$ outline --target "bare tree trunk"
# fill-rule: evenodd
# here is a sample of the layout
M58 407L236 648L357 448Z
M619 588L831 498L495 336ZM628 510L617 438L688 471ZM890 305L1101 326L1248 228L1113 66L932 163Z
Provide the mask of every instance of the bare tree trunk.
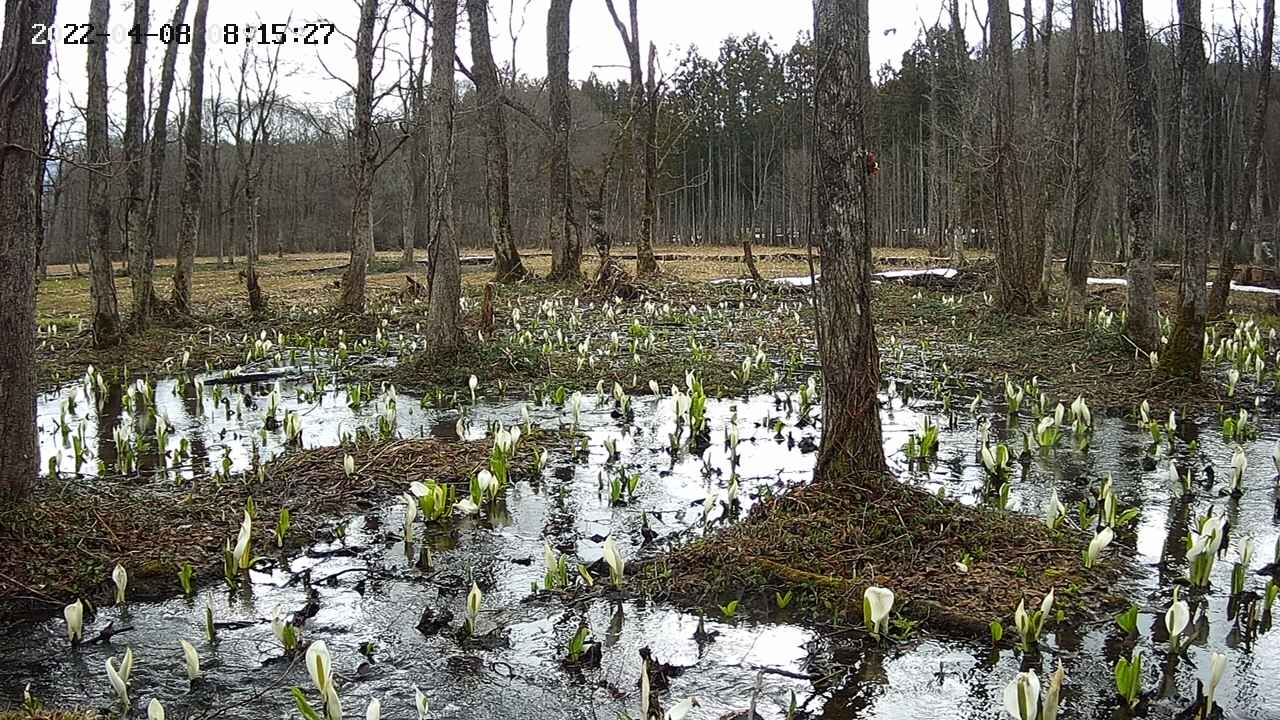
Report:
M879 357L871 312L871 259L868 184L870 180L864 120L867 99L871 95L867 0L814 0L814 55L818 70L815 88L815 207L814 230L823 261L818 300L818 336L824 374L824 424L816 471L821 477L840 478L852 472L882 472L885 466L877 395L880 381Z
M89 213L89 256L94 342L100 348L114 345L120 340L121 330L110 240L111 212L109 197L110 150L108 134L108 98L106 42L89 45L87 53L86 151L91 168L87 178ZM107 27L109 20L109 0L91 0L89 23L96 27Z
M1072 147L1073 201L1068 242L1067 270L1068 282L1065 319L1068 325L1083 321L1087 296L1087 280L1090 267L1093 223L1097 193L1097 174L1102 166L1097 149L1097 125L1095 108L1097 89L1094 75L1094 60L1096 49L1094 25L1095 11L1093 0L1073 0L1074 71L1072 113Z
M1201 25L1201 0L1178 0L1179 22L1179 53L1182 65L1180 135L1178 169L1183 199L1181 278L1175 325L1161 361L1161 370L1170 375L1199 380L1201 371L1207 303L1205 283L1207 278L1206 201L1204 178L1205 66L1204 36Z
M427 345L436 357L454 352L461 340L460 300L461 296L461 272L458 240L454 233L452 199L453 128L455 107L454 57L456 48L457 0L433 0L431 99L431 139L429 177L432 196L432 221L429 281L430 305L425 333Z
M549 219L548 236L552 254L551 280L563 282L580 280L582 247L581 235L574 217L569 143L572 122L569 92L570 14L572 0L551 0L547 24L547 53L550 141L548 211Z
M1265 135L1274 42L1275 0L1264 0L1260 50L1258 83L1243 170L1235 185L1235 193L1231 208L1233 216L1227 224L1227 232L1220 252L1218 269L1208 302L1208 318L1220 317L1226 310L1234 268L1234 251L1253 223L1253 201Z
M160 87L154 114L152 136L150 140L148 168L149 182L142 232L145 253L143 270L148 282L146 308L146 315L148 319L157 300L154 291L154 256L158 235L158 223L168 127L168 111L173 85L179 42L170 42L165 47L162 63ZM177 28L184 21L189 0L179 0L175 8L170 27Z
M205 30L209 0L197 0L189 62L189 87L187 117L185 122L183 143L184 159L184 180L181 198L181 214L177 236L176 263L171 300L176 308L185 313L191 313L192 278L198 241L201 234L201 217L203 206L203 169L201 160L202 140L204 68L206 48Z
M1017 191L1015 158L1010 125L1015 121L1012 58L1012 31L1010 11L1007 4L989 3L988 18L989 39L988 55L991 77L991 147L994 164L992 182L994 190L994 229L998 284L998 301L1005 312L1022 315L1034 314L1041 290L1042 258L1043 247L1038 238L1019 237L1018 232L1025 226L1014 217L1015 212L1021 214L1021 199Z
M259 258L260 238L260 200L257 179L252 174L245 179L244 185L246 245L245 250L246 261L245 272L245 280L251 314L256 317L262 315L267 310L267 302L260 285L256 267Z
M529 275L523 265L512 235L510 199L510 162L508 152L506 126L497 71L492 55L488 19L488 0L465 0L469 20L473 63L472 73L476 87L480 127L485 143L485 185L490 229L495 255L496 278L498 282L520 281Z
M650 135L656 135L656 108L649 107L650 94L656 95L656 89L647 89L641 57L638 33L638 0L629 0L629 29L618 14L612 0L606 0L606 4L627 52L630 70L629 123L634 170L632 183L631 210L640 214L639 222L632 225L637 251L637 275L642 276L656 273L658 269L653 250L653 229L655 206L656 154L649 141ZM656 49L650 47L649 72L654 71Z
M1127 271L1127 298L1126 333L1137 347L1148 352L1158 349L1160 337L1154 287L1153 264L1155 222L1154 213L1154 175L1155 119L1151 96L1152 91L1147 31L1141 0L1121 0L1126 77L1129 157L1128 162L1127 200L1130 237Z
M366 303L367 271L373 248L372 227L372 191L377 154L372 121L373 97L374 32L377 18L378 0L361 0L361 10L356 42L357 80L356 85L350 173L353 186L352 212L350 230L350 261L342 280L339 308L348 312L363 313Z
M132 322L135 331L144 331L150 322L154 252L148 244L145 229L145 207L144 188L146 160L144 146L146 99L145 74L147 43L149 28L149 0L134 0L133 37L126 77L126 114L123 146L126 166L125 228L133 304Z
M0 495L7 507L27 499L40 470L35 407L36 387L36 206L40 199L33 191L33 177L44 172L36 152L44 146L47 73L51 46L31 44L29 34L33 23L53 24L55 0L6 0L3 39L0 43L0 67L5 69L4 81L0 83L0 106L6 109L0 116L0 439Z

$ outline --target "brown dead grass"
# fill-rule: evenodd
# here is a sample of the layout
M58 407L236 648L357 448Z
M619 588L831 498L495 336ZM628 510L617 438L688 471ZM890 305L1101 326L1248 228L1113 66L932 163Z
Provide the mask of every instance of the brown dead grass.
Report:
M117 562L128 569L130 598L168 597L179 591L177 572L181 563L191 563L200 582L221 582L224 544L235 537L248 498L253 497L257 511L253 538L259 555L269 555L274 549L273 531L281 508L289 508L293 521L286 546L299 547L343 517L378 500L404 492L412 480L432 479L460 485L464 493L470 474L487 465L491 442L462 442L427 438L290 452L265 466L261 482L253 472L228 478L202 475L194 482L166 483L161 478L143 482L135 478L76 479L37 483L32 503L0 512L0 543L8 549L0 558L0 621L26 611L48 611L83 597L102 604L114 597L109 575ZM347 477L343 469L343 456L349 451L357 461L357 474Z
M730 600L740 599L744 605L772 609L778 596L792 590L794 600L821 621L839 620L861 625L863 590L873 584L895 591L895 612L931 627L972 636L986 635L991 620L1010 618L1019 600L1026 598L1029 608L1053 588L1059 600L1055 607L1081 609L1084 598L1104 598L1118 571L1110 566L1084 570L1080 554L1089 539L1079 533L1050 531L1032 518L937 498L886 477L871 476L817 481L756 505L745 520L681 548L646 568L645 583L654 593L712 613ZM953 565L968 553L973 557L968 573L962 573Z

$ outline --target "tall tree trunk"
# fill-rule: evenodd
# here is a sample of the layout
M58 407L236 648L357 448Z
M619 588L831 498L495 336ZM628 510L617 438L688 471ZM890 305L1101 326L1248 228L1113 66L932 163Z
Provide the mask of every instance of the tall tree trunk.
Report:
M643 120L643 182L641 222L637 245L637 274L641 276L657 274L658 266L654 251L657 217L657 117L659 101L656 79L656 46L650 41L648 53ZM633 8L636 0L632 0Z
M1248 145L1242 172L1235 185L1231 211L1233 215L1227 223L1226 236L1221 248L1218 269L1208 302L1207 317L1216 318L1225 312L1229 298L1230 284L1234 274L1234 252L1253 223L1253 202L1262 152L1270 94L1272 58L1274 48L1275 0L1264 0L1258 68L1259 74L1253 114L1250 122Z
M638 34L638 0L628 0L629 25L624 23L616 11L613 0L606 0L606 4L627 52L630 70L629 91L629 126L633 164L630 206L633 215L639 213L639 221L630 223L637 250L637 274L642 276L656 273L658 269L653 250L653 231L655 204L656 157L649 143L649 136L656 133L656 108L649 108L649 94L647 90ZM654 72L654 51L651 47L650 60L650 73Z
M267 302L260 285L256 269L260 248L260 199L257 176L251 173L244 181L245 221L245 254L246 258L245 277L249 305L252 316L260 316L267 310Z
M549 209L548 237L552 255L551 280L562 282L579 280L581 273L582 240L573 211L573 198L569 146L572 121L569 91L570 13L572 0L550 0L547 24L547 52L550 141L548 204Z
M430 305L425 333L427 345L436 357L455 351L461 339L460 301L461 295L461 272L458 240L454 233L452 194L453 129L455 105L454 57L456 48L457 0L433 0L431 96L431 139L429 177L431 192L432 227L429 278Z
M851 472L881 472L885 466L877 395L880 381L879 357L871 312L871 257L868 159L864 115L871 92L867 0L814 0L814 58L819 69L815 86L815 207L814 230L823 260L818 300L818 337L824 375L824 424L817 466L819 476L837 478Z
M1178 169L1183 199L1181 231L1182 246L1181 277L1175 324L1161 361L1161 370L1170 375L1199 380L1201 371L1207 303L1205 283L1207 278L1206 200L1204 159L1205 83L1206 62L1200 0L1178 0L1179 22L1178 49L1182 67L1180 133Z
M1153 266L1155 231L1154 204L1155 180L1153 154L1156 141L1147 29L1141 0L1121 0L1127 97L1128 141L1129 154L1126 190L1130 236L1127 271L1127 298L1126 333L1136 346L1145 351L1158 350L1160 337L1155 296Z
M1005 312L1022 315L1034 314L1040 294L1043 246L1038 238L1018 237L1024 225L1014 216L1021 213L1021 203L1015 178L1016 162L1010 125L1015 121L1012 55L1012 30L1010 10L1007 3L991 2L989 6L988 17L989 35L988 60L992 85L990 89L991 107L991 146L993 161L992 176L994 218L993 222L997 268L999 305Z
M522 280L528 276L513 238L511 223L510 192L510 162L508 152L506 126L497 71L492 54L488 20L488 0L465 0L469 21L473 64L472 71L476 88L480 127L485 143L485 191L490 231L495 255L495 269L498 282L512 282Z
M352 142L351 174L353 193L350 233L350 262L342 280L338 307L346 312L363 313L366 303L367 272L373 249L372 226L372 193L377 154L372 122L373 96L374 31L377 19L378 0L361 0L361 10L356 42L357 75Z
M197 0L189 62L187 117L185 122L183 143L184 163L184 180L182 189L180 218L177 236L176 263L171 300L175 307L186 314L191 312L192 278L198 242L201 232L201 218L203 207L203 169L201 159L204 71L206 47L205 31L209 0Z
M1068 243L1067 270L1068 284L1066 306L1066 321L1069 326L1078 321L1083 322L1087 295L1087 280L1090 268L1093 224L1097 193L1097 174L1102 167L1098 152L1096 100L1097 89L1094 70L1096 48L1094 24L1095 9L1093 0L1073 0L1072 9L1074 53L1074 68L1072 114L1072 150L1073 200Z
M146 305L148 318L156 300L153 288L154 256L158 235L158 219L161 201L161 188L166 153L169 103L173 85L179 42L170 42L165 47L162 63L160 87L154 114L152 135L150 141L148 168L149 182L142 233L145 249L145 273L149 285ZM179 0L175 8L170 27L177 28L184 21L189 0Z
M34 23L53 25L55 0L6 0L3 38L0 42L0 67L5 75L0 89L0 153L0 439L0 497L7 507L28 497L40 470L36 420L36 237L36 203L41 201L33 191L33 180L43 161L36 155L42 147L46 128L46 91L50 46L31 44L29 34Z
M109 197L110 171L110 148L108 134L108 96L106 43L90 44L87 51L86 152L91 168L87 178L89 214L89 260L91 281L92 323L95 345L100 348L114 345L120 340L121 328L111 250L111 209ZM109 0L91 0L89 23L95 27L107 27L109 20Z
M126 166L125 228L133 306L132 324L136 331L144 331L150 321L154 251L149 245L144 226L146 207L144 188L146 160L144 146L146 99L145 72L149 19L149 0L135 0L132 30L133 37L126 77L126 112L123 147Z

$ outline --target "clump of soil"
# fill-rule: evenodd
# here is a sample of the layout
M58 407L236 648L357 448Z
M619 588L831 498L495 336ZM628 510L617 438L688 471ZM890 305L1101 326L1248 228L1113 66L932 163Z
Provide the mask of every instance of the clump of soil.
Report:
M1118 569L1101 563L1090 571L1082 567L1081 552L1088 539L1078 532L1052 531L1033 519L989 509L966 506L908 487L889 477L863 476L838 480L821 480L757 504L743 521L676 550L648 566L642 574L647 589L678 602L712 610L730 600L741 598L744 607L774 608L777 596L792 591L797 604L807 607L817 620L832 620L832 613L855 625L862 622L862 592L869 585L885 586L896 593L895 612L933 628L968 635L986 635L992 619L1007 621L1020 599L1026 598L1029 608L1052 588L1062 609L1076 603L1092 608L1118 575ZM970 556L967 573L954 565L966 555Z

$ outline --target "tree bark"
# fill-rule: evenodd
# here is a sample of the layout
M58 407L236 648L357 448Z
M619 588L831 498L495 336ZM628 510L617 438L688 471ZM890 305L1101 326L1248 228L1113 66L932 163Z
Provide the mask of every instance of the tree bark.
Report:
M108 134L108 97L106 43L94 43L87 50L86 151L91 168L87 180L89 215L89 256L94 342L98 348L113 346L120 341L121 327L111 250L111 210L109 198L110 168L110 150ZM107 27L109 20L109 0L91 0L89 23L95 27Z
M1147 29L1141 0L1121 0L1127 98L1128 142L1128 179L1126 191L1130 238L1127 269L1127 298L1126 333L1138 348L1146 352L1158 350L1160 338L1154 283L1153 266L1155 231L1154 203L1155 181L1153 154L1156 140Z
M656 107L650 107L651 95L657 95L653 77L656 49L650 47L649 67L650 77L647 86L642 65L638 28L638 0L628 0L629 12L629 29L619 16L612 0L606 0L606 4L627 52L630 70L629 93L629 126L634 166L631 207L633 213L639 213L638 223L632 225L637 252L637 276L656 274L658 268L653 249L653 234L655 214L656 151L649 138L656 135Z
M1023 226L1014 216L1020 209L1021 202L1015 181L1016 163L1010 123L1015 122L1012 56L1012 29L1010 11L1007 3L991 2L988 11L988 27L990 35L988 55L992 84L989 95L991 99L991 139L993 203L993 224L998 284L998 299L1001 309L1008 313L1020 315L1034 314L1041 291L1042 259L1043 246L1039 238L1019 237L1018 233Z
M510 198L510 162L508 152L506 126L500 87L488 32L488 0L466 0L470 31L473 64L472 71L476 87L480 129L484 138L485 190L490 232L495 255L496 278L499 283L515 282L525 279L529 274L524 267L512 234Z
M868 185L870 180L864 120L867 100L871 96L867 0L814 0L814 51L819 70L815 86L815 208L814 231L822 256L822 274L819 286L818 337L824 375L823 430L816 471L819 477L839 478L851 472L882 472L885 466L877 395L880 381L879 357L871 312L871 254Z
M197 0L189 59L188 100L183 142L184 162L184 180L182 188L180 218L177 236L176 262L171 301L178 310L189 314L191 310L192 279L198 243L201 232L201 218L203 206L203 170L201 157L203 110L204 71L206 48L205 32L209 0Z
M154 249L149 246L145 228L146 205L144 191L146 157L144 147L146 103L145 73L149 20L149 0L134 0L134 8L130 57L126 75L126 112L123 144L126 167L125 225L133 306L132 324L135 331L144 331L150 322L154 256Z
M1234 274L1234 252L1253 223L1253 203L1266 128L1266 120L1270 97L1271 70L1274 47L1275 0L1264 0L1259 57L1258 83L1252 117L1249 128L1248 143L1243 170L1235 185L1231 210L1233 217L1228 221L1226 237L1220 250L1219 265L1208 303L1207 314L1211 319L1221 316L1227 308L1231 284Z
M154 115L148 162L149 182L142 233L146 250L144 260L146 265L143 269L148 285L145 315L149 318L156 300L154 290L154 253L158 236L158 219L160 207L161 191L166 152L168 124L168 112L174 79L179 42L170 42L165 47L162 63L160 86ZM179 0L175 8L170 27L177 28L184 21L189 0Z
M1095 30L1095 6L1093 0L1073 0L1072 9L1074 53L1074 68L1072 110L1072 149L1073 199L1068 241L1066 319L1068 325L1083 321L1087 296L1087 280L1090 268L1093 224L1097 194L1097 173L1103 168L1098 151L1096 102L1097 86L1095 81L1094 60L1096 53Z
M460 303L461 295L461 272L458 241L454 233L452 198L452 176L455 100L454 59L456 48L457 0L433 0L431 99L431 139L429 177L432 196L431 205L433 223L428 282L430 297L430 305L425 333L427 345L437 357L455 352L461 339Z
M1199 380L1201 371L1207 303L1205 283L1207 278L1206 199L1204 158L1205 82L1206 62L1200 0L1178 0L1179 22L1178 50L1182 67L1178 168L1183 202L1181 236L1181 280L1174 328L1161 360L1161 369L1165 374Z
M338 306L343 311L357 313L363 312L366 304L367 271L372 252L372 193L377 154L372 119L373 103L374 32L377 19L378 0L362 0L356 43L357 72L350 167L353 193L350 230L350 262L343 276Z
M551 280L561 282L580 280L581 274L582 239L574 214L569 145L572 122L569 89L570 17L572 0L551 0L547 24L547 54L550 142L548 207L549 213L548 238L552 253Z
M40 471L36 418L36 225L38 196L33 191L33 178L44 171L38 153L44 147L46 93L50 46L32 44L30 34L33 23L53 24L55 0L6 0L3 38L0 42L0 68L4 78L0 85L0 145L0 439L0 498L8 505L26 500Z

